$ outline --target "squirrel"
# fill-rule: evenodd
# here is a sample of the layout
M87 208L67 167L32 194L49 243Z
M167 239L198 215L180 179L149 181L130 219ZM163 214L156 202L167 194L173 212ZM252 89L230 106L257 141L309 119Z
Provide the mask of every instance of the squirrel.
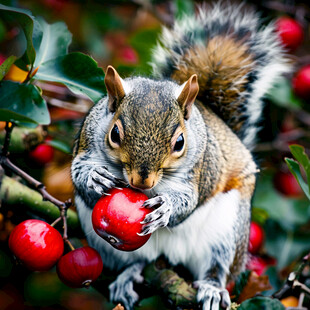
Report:
M231 302L225 286L228 279L235 277L245 269L251 217L251 201L255 185L258 169L251 153L255 144L265 94L282 74L290 71L290 66L272 23L262 27L258 14L239 5L225 4L214 4L210 6L201 6L196 15L185 15L176 21L172 29L164 28L159 42L153 51L152 61L153 77L131 77L122 79L112 66L108 66L105 76L107 95L93 106L83 122L75 144L71 172L75 190L75 201L82 226L89 244L98 250L102 256L105 267L118 272L118 277L109 287L111 301L120 302L129 310L133 308L139 297L133 288L133 282L143 282L141 272L146 264L163 254L172 265L182 264L192 273L197 291L197 300L205 310L211 309L228 308ZM152 234L147 243L136 251L124 252L115 249L94 232L91 221L92 209L99 198L111 188L129 186L145 193L149 198L143 206L154 210L144 217L142 235Z

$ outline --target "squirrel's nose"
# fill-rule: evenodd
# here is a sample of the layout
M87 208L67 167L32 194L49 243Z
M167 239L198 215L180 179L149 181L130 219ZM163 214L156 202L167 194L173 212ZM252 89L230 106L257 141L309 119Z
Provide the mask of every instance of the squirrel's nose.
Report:
M149 173L146 178L144 177L142 178L140 174L135 171L132 171L131 175L129 176L130 186L134 188L141 189L150 189L154 187L157 182L157 177L156 173Z

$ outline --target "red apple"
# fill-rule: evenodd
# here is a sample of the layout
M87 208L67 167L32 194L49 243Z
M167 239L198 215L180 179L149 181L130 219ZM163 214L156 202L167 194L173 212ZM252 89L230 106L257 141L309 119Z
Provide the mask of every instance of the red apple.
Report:
M72 251L61 257L57 264L57 273L60 279L67 285L74 288L87 287L100 276L103 268L103 263L100 254L92 247L87 246L85 247L79 248Z
M145 194L133 190L129 188L115 189L115 188L109 191L110 196L102 196L96 204L92 212L92 219L93 227L97 234L106 240L114 247L117 249L125 251L132 251L137 249L144 245L150 237L150 234L145 236L139 236L138 233L141 233L143 225L140 223L145 217L149 213L153 210L142 207L143 203L149 198Z
M279 34L280 40L281 40L283 45L291 51L293 51L302 44L304 34L303 33L303 29L301 25L294 19L290 17L286 16L281 16L276 22L276 28Z
M10 234L9 241L9 248L17 258L25 264L27 268L36 271L45 271L50 269L59 259L63 255L64 247L62 236L57 230L47 223L43 221L34 219L29 219L17 225Z
M310 98L310 64L303 67L297 72L293 78L292 83L293 90L296 95L306 100Z
M39 144L36 148L29 152L28 157L32 160L37 164L42 165L44 165L52 161L54 154L54 149L52 146L45 144Z
M295 178L290 172L278 171L274 176L274 185L278 192L288 197L297 198L299 198L303 196L303 192L300 186Z
M249 252L252 254L257 254L261 247L263 243L264 239L264 232L261 226L255 222L251 222L250 228L249 243Z

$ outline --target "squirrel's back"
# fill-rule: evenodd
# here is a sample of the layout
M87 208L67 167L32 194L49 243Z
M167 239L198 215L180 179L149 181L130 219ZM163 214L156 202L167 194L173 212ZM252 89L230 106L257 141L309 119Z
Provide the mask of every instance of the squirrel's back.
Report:
M273 24L263 27L257 14L248 10L242 5L231 5L215 4L211 7L205 6L200 8L197 15L184 16L174 24L173 29L164 28L160 42L154 50L152 65L154 75L159 78L171 78L182 84L193 74L197 74L200 88L197 98L205 105L211 107L239 137L246 146L251 149L255 141L259 121L263 107L263 98L278 77L290 69Z

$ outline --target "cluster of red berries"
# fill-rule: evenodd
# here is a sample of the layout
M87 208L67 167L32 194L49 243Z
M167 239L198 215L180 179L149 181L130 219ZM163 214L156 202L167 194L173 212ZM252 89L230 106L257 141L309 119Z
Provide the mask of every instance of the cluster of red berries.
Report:
M102 271L103 267L103 263L99 253L91 247L87 246L73 250L63 256L64 244L61 234L53 227L44 221L33 219L29 219L16 226L9 237L9 248L18 259L29 269L35 271L44 271L48 270L57 264L56 268L59 278L67 285L71 287L82 287L87 286L98 278ZM94 230L114 247L119 250L128 251L132 251L144 245L151 235L143 236L138 235L142 230L143 225L140 223L151 210L141 206L148 198L145 194L126 188L122 189L112 189L107 196L105 195L98 201L93 210L92 218Z
M289 52L293 52L302 44L304 37L303 27L294 19L290 17L284 16L278 19L276 23L276 27L280 37L282 44L286 47ZM305 100L310 100L310 64L307 64L298 70L295 74L292 81L292 87L295 94L299 97Z
M11 233L9 239L9 248L18 259L29 269L35 271L45 271L50 269L57 263L56 271L59 277L65 284L71 287L82 287L87 286L98 278L102 271L103 267L103 262L98 252L94 249L88 246L76 249L64 255L64 243L61 234L53 227L44 221L33 219L29 219L17 225Z

